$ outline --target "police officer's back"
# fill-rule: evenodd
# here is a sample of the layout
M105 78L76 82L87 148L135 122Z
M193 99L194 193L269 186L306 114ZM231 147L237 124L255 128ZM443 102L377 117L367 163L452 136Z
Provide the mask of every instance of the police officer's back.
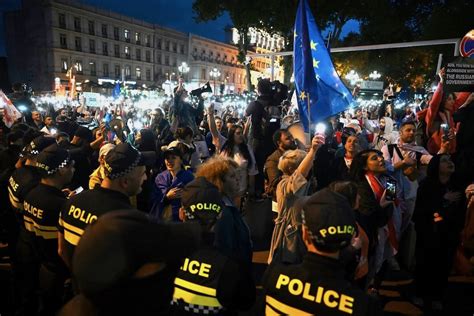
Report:
M47 315L54 314L62 304L63 290L65 281L69 276L69 272L66 266L58 254L58 230L57 226L59 217L59 213L64 204L67 200L62 190L71 180L74 172L74 162L70 157L68 151L59 147L56 143L44 149L38 156L36 162L36 166L41 174L41 182L26 195L24 202L24 224L27 230L33 233L36 249L38 253L41 265L40 274L40 284L42 303L42 314Z
M188 184L185 189L181 198L183 206L180 211L184 214L185 221L198 222L202 228L202 238L203 244L198 251L185 259L175 280L175 289L172 302L174 315L228 315L237 314L237 311L249 309L255 301L255 285L247 265L238 262L221 253L213 246L214 236L213 228L225 205L217 188L203 177L199 177Z
M102 215L114 210L131 208L129 197L140 193L142 184L146 179L145 169L145 164L154 163L154 153L145 152L141 153L133 147L126 143L118 145L106 155L104 164L106 177L102 182L101 186L81 193L71 198L65 205L61 211L61 216L59 221L60 231L62 235L60 238L60 245L61 255L65 262L69 265L71 261L72 255L86 227L97 220Z
M381 311L376 301L369 297L363 292L344 279L344 267L338 258L340 250L350 244L351 239L356 229L356 223L352 209L344 197L327 189L323 189L302 201L303 236L308 252L304 258L303 263L298 265L286 265L276 264L269 266L263 277L263 284L265 292L265 315L279 315L283 314L296 315L379 315Z

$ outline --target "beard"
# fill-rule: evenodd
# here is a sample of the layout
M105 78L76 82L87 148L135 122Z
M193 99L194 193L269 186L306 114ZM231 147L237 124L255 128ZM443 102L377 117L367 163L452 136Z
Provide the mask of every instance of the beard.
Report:
M287 150L293 150L297 149L297 145L295 141L289 144L284 146L284 149Z

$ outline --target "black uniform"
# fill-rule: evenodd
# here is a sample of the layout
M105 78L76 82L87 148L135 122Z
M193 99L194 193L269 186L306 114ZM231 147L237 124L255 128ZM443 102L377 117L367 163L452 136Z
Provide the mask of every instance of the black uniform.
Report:
M245 310L251 307L255 300L255 286L250 272L242 265L222 254L210 246L206 246L198 251L193 255L185 259L175 280L175 287L172 304L174 307L174 315L222 315L229 311Z
M18 220L19 234L14 257L13 264L15 284L15 300L19 307L18 313L27 315L36 312L37 306L36 297L36 293L38 282L39 260L34 238L34 234L27 230L23 222L23 206L24 200L28 192L40 182L41 177L37 168L32 166L26 165L14 171L8 182L8 192L10 201Z
M266 304L265 315L326 315L381 315L382 311L375 300L371 299L359 289L354 287L344 279L344 266L337 260L312 253L308 253L304 258L303 263L298 265L284 265L278 264L270 265L263 276L263 282Z
M60 211L67 200L62 191L54 187L40 183L27 194L24 201L24 213L23 217L26 230L30 231L34 236L35 244L41 264L40 273L40 285L42 301L42 306L44 314L54 314L62 304L62 300L65 280L69 277L69 272L65 264L58 254L58 221Z
M66 259L70 264L74 250L78 243L86 227L97 220L97 218L110 211L122 209L127 209L131 208L129 197L118 191L98 187L91 190L85 191L71 198L64 206L61 211L59 222L59 230L64 236L66 248L64 255Z

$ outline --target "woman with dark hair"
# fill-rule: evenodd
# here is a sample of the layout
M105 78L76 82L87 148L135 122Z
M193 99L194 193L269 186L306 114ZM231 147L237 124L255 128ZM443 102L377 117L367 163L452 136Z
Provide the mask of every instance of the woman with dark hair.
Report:
M439 73L440 81L431 101L425 113L419 113L417 117L424 119L427 126L426 131L428 138L427 150L434 155L440 150L443 137L446 137L450 139L451 147L450 153L456 152L456 143L455 134L457 131L456 125L453 119L453 114L467 99L470 93L468 92L463 92L456 95L453 93L445 93L443 89L445 70L443 67ZM444 130L442 124L446 124Z
M451 269L455 253L459 240L459 235L464 217L464 201L462 192L453 188L454 182L452 176L455 170L455 165L448 154L440 154L432 158L428 166L426 178L419 185L415 209L413 218L417 235L416 242L416 267L415 271L416 291L418 303L423 304L425 309L442 309L442 299L447 286L449 273Z
M401 192L395 186L394 191L386 191L391 184L396 186L396 181L387 174L387 170L382 153L378 150L368 149L360 152L354 157L351 165L350 172L352 180L356 182L358 186L358 193L360 198L356 218L358 223L365 231L369 240L369 271L368 282L371 282L374 277L377 277L373 281L373 292L377 292L385 272L385 261L396 254L398 247L398 240L400 232L401 218L401 214L398 205L398 197Z
M246 142L243 132L243 127L235 124L228 130L228 138L223 137L218 131L216 125L214 115L214 105L211 104L208 111L208 118L210 130L213 138L213 143L216 147L216 149L220 156L233 159L239 166L237 171L239 178L239 196L243 196L247 192L252 196L255 192L255 176L258 172L253 151Z

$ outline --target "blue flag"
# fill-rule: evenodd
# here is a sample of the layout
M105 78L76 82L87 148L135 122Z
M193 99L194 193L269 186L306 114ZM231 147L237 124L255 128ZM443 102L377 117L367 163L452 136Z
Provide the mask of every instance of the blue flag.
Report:
M120 97L120 83L117 81L113 90L112 93L113 98L116 99Z
M335 69L327 49L306 0L300 0L299 6L297 12L294 31L294 73L300 118L307 133L312 126L308 126L308 116L312 125L340 112L346 110L353 101L351 93L343 83L339 77Z

